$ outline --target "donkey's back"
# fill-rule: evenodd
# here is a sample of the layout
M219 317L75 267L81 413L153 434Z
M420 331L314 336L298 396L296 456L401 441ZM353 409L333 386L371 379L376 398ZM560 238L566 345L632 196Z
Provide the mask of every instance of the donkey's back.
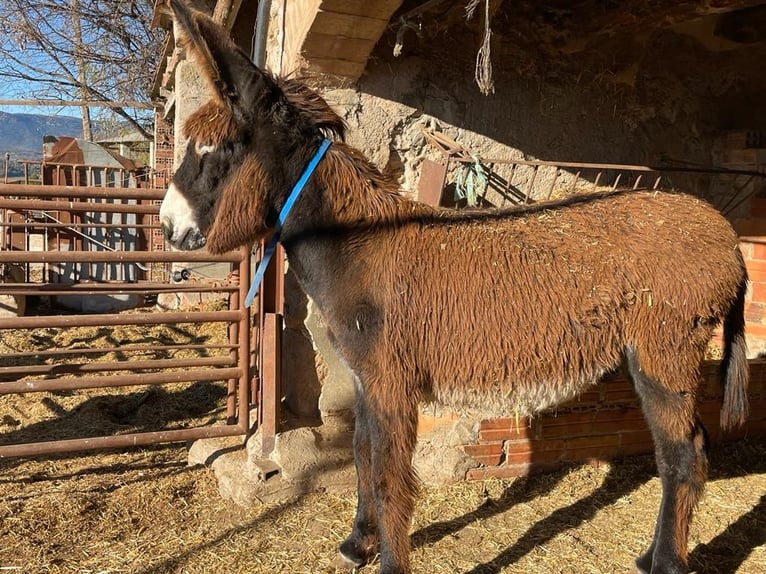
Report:
M747 278L735 233L720 213L698 199L683 194L631 191L580 197L524 209L468 215L442 211L427 221L382 232L390 238L368 237L369 246L356 261L357 283L367 283L367 297L380 303L384 318L383 345L376 350L396 356L408 353L418 357L411 367L420 373L423 384L444 402L504 412L531 413L571 397L621 363L627 348L637 349L650 371L672 380L689 377L687 364L681 374L674 365L680 355L699 365L714 327L724 320ZM373 255L381 249L395 250L388 258Z

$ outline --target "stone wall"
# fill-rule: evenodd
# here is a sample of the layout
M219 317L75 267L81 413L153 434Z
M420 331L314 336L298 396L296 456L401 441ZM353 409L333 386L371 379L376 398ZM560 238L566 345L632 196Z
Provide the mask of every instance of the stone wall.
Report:
M424 158L440 160L444 157L424 139L422 127L441 132L483 158L533 159L604 163L709 165L726 161L725 130L766 127L766 112L756 106L744 116L740 104L749 101L763 88L746 71L754 55L745 50L711 52L691 34L666 32L625 42L610 62L603 51L583 49L554 60L543 54L519 53L512 40L513 26L495 30L492 48L494 94L482 95L474 81L475 57L480 38L468 28L454 27L405 36L403 55L394 58L395 26L380 40L360 81L341 88L319 84L323 95L348 122L348 142L361 150L380 168L398 177L403 193L415 196ZM353 404L353 386L350 374L330 347L321 316L290 279L288 271L284 379L288 408L301 415L348 421ZM434 414L424 405L416 463L424 474L437 480L465 475L466 469L484 462L485 447L464 450L461 445L480 444L489 429L480 416L465 419L443 411ZM268 52L271 69L293 69L279 48L285 41L277 27L272 27ZM672 183L696 193L706 193L679 175ZM435 451L446 462L438 469L433 463ZM281 22L280 14L272 13L272 22ZM488 456L498 456L496 443ZM730 193L725 186L715 193Z

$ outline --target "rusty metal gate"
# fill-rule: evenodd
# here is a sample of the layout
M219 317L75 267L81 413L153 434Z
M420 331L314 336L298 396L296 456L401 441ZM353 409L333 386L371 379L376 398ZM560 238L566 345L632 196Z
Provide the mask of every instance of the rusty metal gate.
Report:
M225 388L225 417L216 424L98 436L16 442L0 439L0 457L24 456L248 434L257 423L264 427L267 447L272 444L278 418L279 387L278 380L280 315L274 301L276 270L271 270L271 283L256 301L272 303L258 306L254 317L243 305L250 284L251 250L243 249L215 257L205 252L145 250L159 231L159 205L164 189L1 185L0 194L0 297L16 303L15 313L0 310L0 342L20 333L47 342L45 348L21 349L0 348L0 397L24 393L59 393L206 382ZM225 331L224 341L116 341L91 347L85 342L57 349L50 330L96 327L104 331L118 327L198 325L216 323ZM179 294L192 294L201 304L179 310L160 311L156 301ZM200 264L227 265L230 269L223 279L208 279L185 269ZM56 307L59 301L80 298L80 303L53 310L24 308L24 301ZM94 273L94 267L111 267L119 271L111 274ZM255 419L251 420L251 406L272 405L258 410ZM90 312L105 304L106 312ZM212 296L218 303L201 303Z

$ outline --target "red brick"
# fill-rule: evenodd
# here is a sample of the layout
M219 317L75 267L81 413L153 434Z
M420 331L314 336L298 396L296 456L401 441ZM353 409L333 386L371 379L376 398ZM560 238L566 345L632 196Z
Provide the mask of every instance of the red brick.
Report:
M766 338L766 325L762 325L754 323L746 324L746 328L745 330L747 335L752 336L758 337L762 337Z
M766 282L752 282L750 286L751 300L754 302L766 302Z
M486 419L481 421L479 435L480 440L488 441L524 439L533 437L533 421L525 417L521 417L518 422L513 418L506 418Z
M766 270L766 260L757 259L753 258L745 261L746 267L749 272L755 272L762 271Z
M465 445L463 448L467 455L481 464L487 466L494 466L500 464L503 459L504 451L502 442L494 442L492 443Z
M618 445L620 436L616 435L601 435L603 436L585 437L576 437L565 440L565 451L570 452L592 449L595 452L600 451L602 449L609 449Z
M574 413L567 416L543 421L541 438L562 438L580 436L593 436L613 434L625 430L633 430L646 427L640 409L604 409L597 411Z
M753 323L764 324L764 318L766 318L766 303L752 302L745 306L745 319L748 324Z
M506 464L512 465L515 464L532 464L556 462L562 461L564 456L564 451L560 448L552 448L547 450L539 449L523 452L510 452L506 454Z
M619 449L619 455L624 456L629 456L652 453L654 452L654 444L651 439L646 441L637 442L621 445Z
M563 467L565 464L558 462L527 464L511 464L494 467L487 467L468 470L466 477L469 480L483 479L490 478L511 478L547 472L553 472Z
M758 242L752 241L752 259L766 261L766 241L762 242Z

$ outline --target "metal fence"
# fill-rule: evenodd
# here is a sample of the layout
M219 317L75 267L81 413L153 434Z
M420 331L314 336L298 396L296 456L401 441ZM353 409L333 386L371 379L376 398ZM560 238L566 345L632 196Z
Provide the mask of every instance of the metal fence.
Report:
M159 202L165 191L156 189L8 185L0 186L0 269L5 269L5 280L0 282L0 295L50 304L62 298L79 298L88 304L41 313L27 306L27 316L0 315L0 338L23 331L96 327L109 330L116 327L216 323L226 330L226 342L124 342L93 347L20 349L0 351L0 396L21 393L61 393L66 391L162 385L208 381L225 387L225 422L216 425L10 444L0 436L0 458L195 439L248 434L250 401L261 393L251 389L251 376L258 361L251 352L251 315L243 304L249 285L251 255L247 248L215 257L205 252L146 251L146 236L158 230ZM168 266L204 262L228 265L231 271L222 279L174 280ZM154 303L165 295L180 293L213 295L225 304L161 312ZM119 312L119 303L108 312L89 312L95 302L115 299L132 301L133 310ZM22 274L14 276L7 271L12 267L24 269Z

